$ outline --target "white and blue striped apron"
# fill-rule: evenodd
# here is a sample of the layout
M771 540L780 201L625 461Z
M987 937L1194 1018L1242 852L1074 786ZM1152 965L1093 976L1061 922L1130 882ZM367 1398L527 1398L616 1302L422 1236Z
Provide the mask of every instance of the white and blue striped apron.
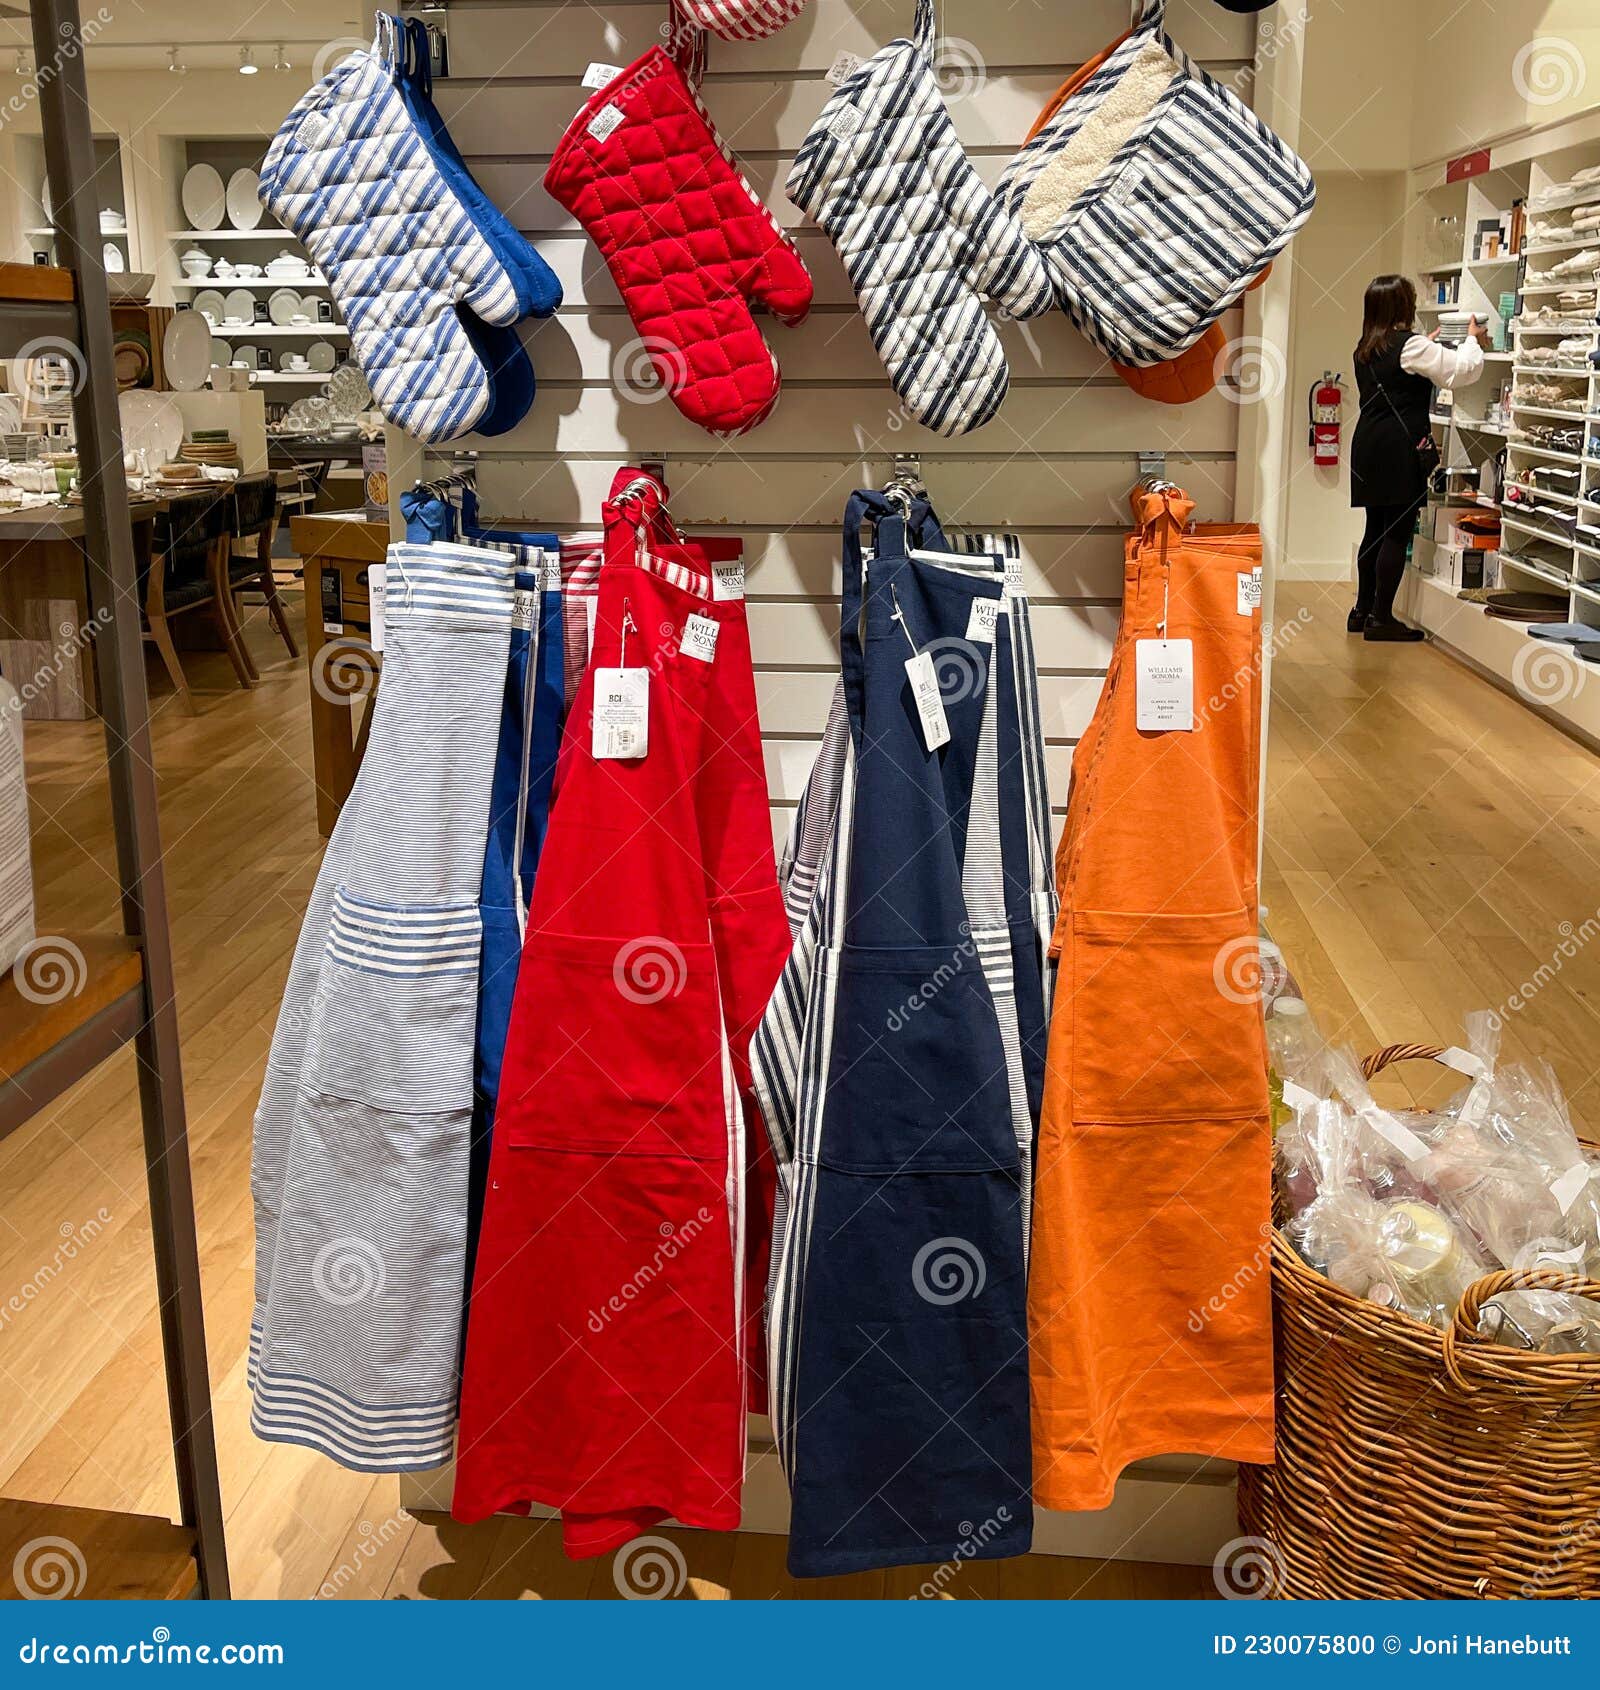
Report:
M481 938L480 893L495 755L511 639L515 553L453 545L392 545L388 552L384 675L365 758L325 854L290 971L256 1115L252 1175L257 1237L256 1300L251 1339L252 1428L264 1439L310 1446L353 1470L388 1472L432 1468L449 1459L455 1427Z

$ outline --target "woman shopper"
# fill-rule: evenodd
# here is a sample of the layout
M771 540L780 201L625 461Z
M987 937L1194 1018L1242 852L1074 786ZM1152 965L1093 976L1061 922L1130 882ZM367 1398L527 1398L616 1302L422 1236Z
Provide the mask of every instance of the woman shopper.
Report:
M1467 339L1455 349L1415 330L1416 292L1410 279L1394 274L1376 276L1365 292L1362 335L1353 357L1361 406L1351 452L1351 504L1366 511L1365 531L1359 547L1357 601L1347 620L1348 631L1375 642L1421 641L1423 633L1396 620L1393 608L1418 510L1425 503L1429 474L1440 456L1430 428L1433 388L1470 384L1481 371L1490 334L1475 316L1469 320Z

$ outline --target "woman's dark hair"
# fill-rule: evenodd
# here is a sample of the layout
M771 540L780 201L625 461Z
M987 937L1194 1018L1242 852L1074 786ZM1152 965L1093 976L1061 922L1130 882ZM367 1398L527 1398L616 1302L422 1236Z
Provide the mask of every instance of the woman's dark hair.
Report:
M1409 278L1394 273L1374 277L1367 287L1364 298L1362 334L1354 355L1357 362L1366 363L1381 350L1397 330L1412 328L1416 313L1416 289Z

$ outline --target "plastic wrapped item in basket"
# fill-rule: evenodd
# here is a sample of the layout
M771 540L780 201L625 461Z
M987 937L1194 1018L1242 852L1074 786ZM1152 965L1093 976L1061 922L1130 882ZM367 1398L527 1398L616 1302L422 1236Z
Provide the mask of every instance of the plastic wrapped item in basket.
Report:
M1282 1231L1273 1236L1272 1267L1278 1365L1275 1466L1241 1466L1238 1501L1242 1530L1267 1545L1267 1594L1278 1599L1600 1597L1600 1354L1534 1352L1510 1347L1479 1329L1485 1307L1508 1296L1547 1293L1600 1307L1600 1281L1551 1264L1490 1272L1467 1286L1445 1331L1347 1290L1305 1264ZM1403 1059L1438 1059L1442 1046L1391 1046L1362 1065L1368 1077Z

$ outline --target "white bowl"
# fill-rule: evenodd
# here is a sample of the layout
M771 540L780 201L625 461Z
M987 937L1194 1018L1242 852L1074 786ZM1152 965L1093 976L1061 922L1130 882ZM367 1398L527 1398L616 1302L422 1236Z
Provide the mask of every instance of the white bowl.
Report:
M182 266L185 276L196 279L208 276L211 270L211 261L208 257L201 259L186 259L182 261Z

